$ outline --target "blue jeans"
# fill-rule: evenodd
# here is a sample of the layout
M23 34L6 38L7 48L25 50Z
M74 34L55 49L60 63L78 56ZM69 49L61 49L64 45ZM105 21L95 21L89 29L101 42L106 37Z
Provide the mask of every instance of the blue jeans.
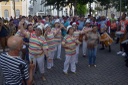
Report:
M97 48L96 47L91 49L89 47L88 49L88 53L89 65L93 64L94 65L96 60L96 56Z

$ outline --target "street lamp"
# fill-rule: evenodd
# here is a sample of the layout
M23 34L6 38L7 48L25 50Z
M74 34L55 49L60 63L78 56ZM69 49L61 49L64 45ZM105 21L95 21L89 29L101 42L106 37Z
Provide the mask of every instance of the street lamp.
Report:
M127 14L127 6L125 6L126 12Z
M92 0L89 0L89 15L91 15L91 10L92 12L91 8L91 4Z
M127 6L125 6L125 9L127 9Z

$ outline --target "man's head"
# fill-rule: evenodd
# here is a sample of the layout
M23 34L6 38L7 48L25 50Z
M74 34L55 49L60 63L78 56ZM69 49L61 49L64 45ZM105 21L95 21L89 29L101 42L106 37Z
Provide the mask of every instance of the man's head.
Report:
M13 23L13 19L11 19L10 22L11 26Z
M113 14L111 14L111 18L114 18L116 16Z
M122 20L125 20L126 16L126 14L124 12L122 15Z
M47 15L45 18L46 21L49 21L49 17Z
M13 36L12 36L8 39L7 43L8 47L9 47L10 51L15 51L20 52L20 50L21 50L23 45L23 41L21 37Z
M37 21L39 22L43 21L42 20L41 16L38 16Z

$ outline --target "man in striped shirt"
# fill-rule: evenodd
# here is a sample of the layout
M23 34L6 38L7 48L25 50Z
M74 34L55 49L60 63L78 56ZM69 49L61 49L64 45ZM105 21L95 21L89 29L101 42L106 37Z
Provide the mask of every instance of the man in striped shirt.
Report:
M15 36L13 36L9 38L7 43L10 50L9 52L5 53L1 53L0 56L0 64L2 68L3 73L5 78L5 85L20 85L24 84L27 85L31 85L32 81L32 77L33 77L32 75L34 67L34 65L32 64L30 64L30 71L29 73L28 71L28 67L26 63L19 57L19 53L23 45L23 43L22 38ZM29 74L30 73L30 76Z

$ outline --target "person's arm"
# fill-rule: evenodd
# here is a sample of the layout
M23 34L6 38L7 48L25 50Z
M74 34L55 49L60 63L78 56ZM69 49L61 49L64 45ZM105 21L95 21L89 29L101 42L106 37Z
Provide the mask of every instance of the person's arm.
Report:
M33 71L35 67L35 65L31 62L30 61L29 72L29 79L27 81L27 85L32 85L33 77Z
M69 45L66 44L66 38L68 37L64 37L63 41L62 42L62 46L66 49L70 49Z
M20 33L23 35L24 35L25 38L29 38L30 37L30 33L25 31L23 24L24 24L24 21L21 21L19 24L20 29Z
M13 36L16 32L16 26L14 25Z
M41 43L43 44L41 45L42 47L43 52L44 50L44 53L48 59L48 45L46 40L44 39L46 38L43 38Z
M54 32L54 36L58 36L57 35L60 31L63 27L64 28L65 27L61 24L59 29Z

